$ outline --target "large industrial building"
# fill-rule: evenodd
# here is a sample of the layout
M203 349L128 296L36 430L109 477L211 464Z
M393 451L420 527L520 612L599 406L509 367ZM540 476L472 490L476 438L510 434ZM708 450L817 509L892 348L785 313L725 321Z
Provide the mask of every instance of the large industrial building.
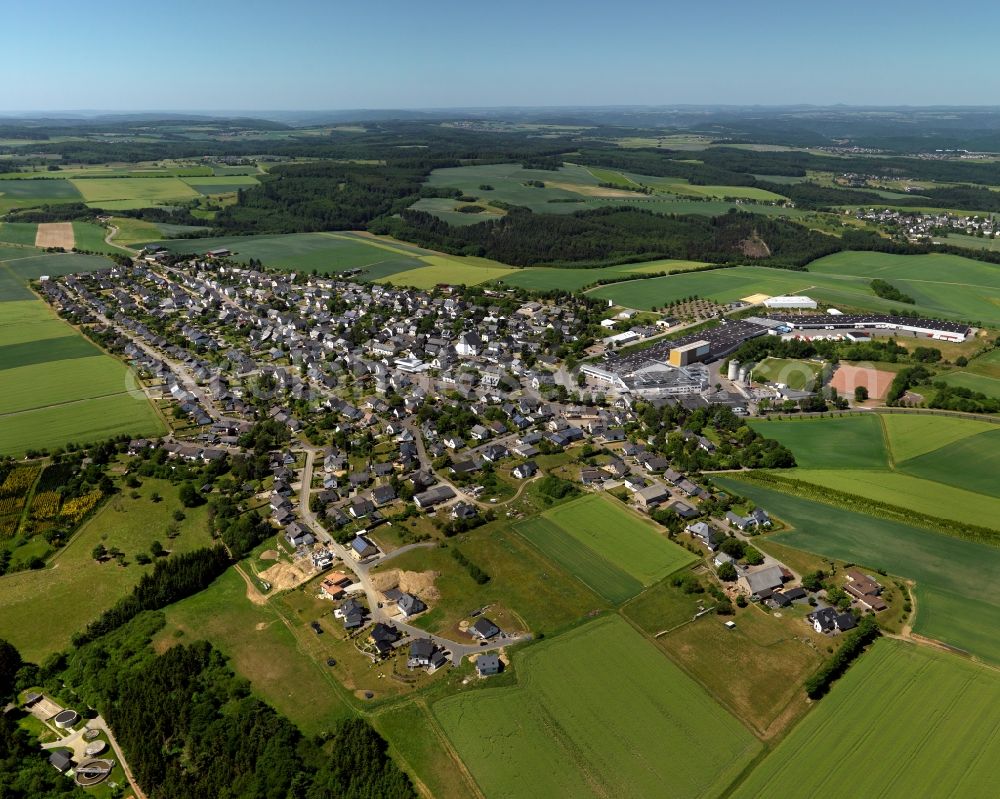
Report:
M797 330L804 331L823 330L836 331L869 330L890 331L958 343L965 341L973 332L973 328L964 323L918 318L871 314L851 315L847 314L829 315L817 315L773 315L769 318L793 331Z
M806 296L775 296L764 300L764 305L769 309L785 310L796 309L802 309L817 310L817 302Z
M699 340L673 347L669 353L669 364L676 367L688 366L687 365L704 361L710 353L711 349L710 342L700 338Z

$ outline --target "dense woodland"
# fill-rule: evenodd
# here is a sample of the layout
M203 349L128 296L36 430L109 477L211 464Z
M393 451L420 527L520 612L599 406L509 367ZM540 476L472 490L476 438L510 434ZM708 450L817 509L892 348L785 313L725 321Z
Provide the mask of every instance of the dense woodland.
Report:
M47 664L41 670L29 669L23 678L38 680L57 696L64 685L92 707L98 708L114 730L138 781L151 799L405 799L416 795L408 779L388 757L385 742L360 718L335 722L328 733L312 741L303 737L296 727L251 695L248 682L235 676L221 654L205 641L176 646L157 656L149 643L165 622L161 613L144 613L123 626Z
M406 210L399 221L388 222L384 229L401 238L447 252L487 257L521 267L539 264L593 265L669 257L720 263L764 263L771 266L798 268L819 257L842 249L841 240L781 220L734 212L718 217L662 215L643 210L608 207L566 215L541 215L518 209L497 220L461 227L450 226L428 213Z

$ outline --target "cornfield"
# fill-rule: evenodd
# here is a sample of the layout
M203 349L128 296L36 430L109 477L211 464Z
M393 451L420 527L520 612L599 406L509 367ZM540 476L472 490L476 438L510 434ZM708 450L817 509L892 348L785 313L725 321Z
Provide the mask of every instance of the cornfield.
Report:
M0 539L11 537L16 531L18 527L20 519L20 515L2 515L0 518Z
M61 494L57 491L46 491L42 492L36 492L31 507L31 517L40 520L52 519L58 516L61 499Z
M74 524L81 519L94 508L102 496L102 492L98 488L86 494L66 501L62 507L61 518L68 520Z
M16 468L9 473L0 485L0 498L7 497L15 497L26 494L34 483L41 471L39 467L30 466Z

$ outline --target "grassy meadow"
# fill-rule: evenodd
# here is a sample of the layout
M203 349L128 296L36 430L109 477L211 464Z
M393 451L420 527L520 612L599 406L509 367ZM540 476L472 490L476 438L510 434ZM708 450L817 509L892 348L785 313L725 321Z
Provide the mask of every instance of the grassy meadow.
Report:
M284 623L280 614L268 605L255 604L248 599L246 583L232 567L205 590L170 606L165 610L167 625L153 643L161 651L176 643L190 643L197 640L208 640L228 657L233 668L249 681L254 693L299 726L307 734L318 734L332 729L336 723L352 712L342 696L342 690L332 675L323 671L324 667L304 653L300 636L304 632Z
M1000 428L993 426L993 428L961 439L932 451L897 464L899 471L939 483L954 486L994 497L1000 497ZM995 519L981 518L979 524L996 524Z
M761 746L744 727L622 619L612 616L598 619L550 641L542 642L514 656L518 686L463 693L434 703L432 711L487 799L508 797L595 796L641 797L657 795L697 797L717 795L753 758Z
M86 522L68 544L54 555L44 569L18 572L0 577L0 636L14 643L26 659L41 663L49 655L68 646L71 636L130 591L144 573L153 567L134 563L135 554L148 551L152 542L158 539L169 552L185 552L211 543L207 520L207 507L184 510L185 518L177 524L178 534L174 539L167 538L167 528L175 522L173 512L181 508L177 488L166 481L149 478L137 490L138 498L132 499L129 491L113 496ZM97 544L118 548L126 554L127 567L112 561L98 564L90 555ZM162 502L152 502L154 491L163 497Z
M872 796L901 797L921 795L983 797L994 794L992 764L1000 754L1000 738L994 733L1000 725L1000 682L991 670L949 654L894 640L881 640L842 677L816 709L752 771L744 782L731 794L736 799L769 796L809 796L818 799L835 799L856 790L860 780Z

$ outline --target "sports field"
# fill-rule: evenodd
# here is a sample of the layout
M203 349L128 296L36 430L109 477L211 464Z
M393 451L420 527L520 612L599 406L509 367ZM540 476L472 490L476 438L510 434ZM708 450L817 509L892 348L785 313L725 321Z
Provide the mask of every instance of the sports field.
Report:
M778 358L767 358L753 367L753 379L759 382L766 381L783 384L794 390L804 390L808 387L814 386L816 379L822 371L822 365L818 362Z
M797 465L804 468L823 468L868 469L889 467L883 434L878 417L873 414L849 416L829 419L761 420L750 420L749 425L764 437L777 440L790 449L795 456Z
M757 754L761 745L697 685L619 617L609 615L514 656L518 686L463 693L434 703L432 711L488 799L566 796L581 797L716 796Z
M915 310L927 315L1000 325L1000 266L949 255L892 255L877 253L844 252L825 257L810 264L806 273L750 266L670 276L637 283L606 286L590 291L590 296L612 300L615 304L647 310L695 294L723 303L760 293L770 295L805 294L826 305L886 312L891 310L900 313ZM869 284L873 277L887 280L917 301L912 306L883 299L875 295Z
M67 647L72 636L128 592L150 567L135 563L135 554L148 551L153 541L158 540L171 552L185 552L211 543L207 522L207 508L184 509L185 519L176 523L172 514L181 507L177 487L164 480L148 478L137 491L139 498L133 499L128 492L115 495L88 520L74 538L54 556L46 568L0 576L0 638L8 639L17 646L25 658L40 663L49 655ZM125 551L128 566L122 567L113 562L97 563L90 554L99 543ZM178 524L178 537L169 540L165 533L172 522ZM165 499L155 503L150 499L154 491Z
M886 570L890 573L915 580L917 604L914 630L919 633L967 651L1000 665L1000 641L994 632L1000 627L1000 598L988 588L1000 580L1000 549L800 498L727 477L716 477L716 484L750 499L791 526L791 531L774 534L775 541L824 556Z
M695 557L669 540L650 522L639 517L613 500L597 495L590 495L550 510L516 525L515 529L542 551L599 594L615 604L639 593L642 588L694 561Z
M749 799L766 796L807 796L819 799L838 799L856 792L863 783L865 794L881 797L937 796L944 797L988 797L996 794L994 764L1000 755L1000 685L995 672L953 655L894 640L880 640L834 685L832 693L754 770L732 795L736 799Z

